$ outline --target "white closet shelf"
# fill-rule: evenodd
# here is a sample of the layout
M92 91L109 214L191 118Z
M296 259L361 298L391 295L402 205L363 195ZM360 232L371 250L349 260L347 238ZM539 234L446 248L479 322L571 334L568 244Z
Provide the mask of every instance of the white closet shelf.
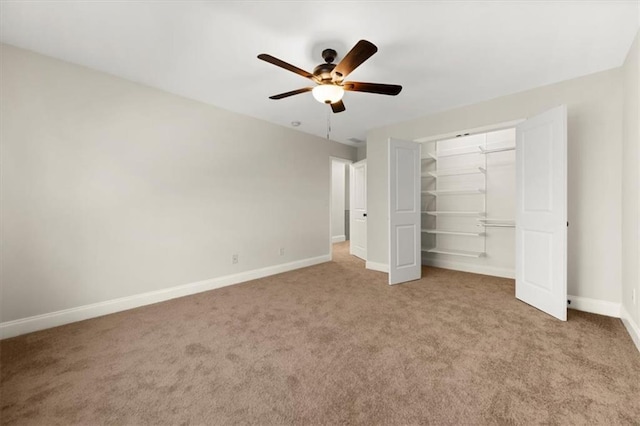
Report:
M425 153L426 157L423 157L420 159L425 160L430 160L437 161L438 157L434 154L430 153Z
M423 229L422 232L432 234L456 235L461 236L472 236L477 237L482 236L486 233L482 232L469 232L451 231L447 230L429 229Z
M488 227L503 228L515 228L515 220L495 219L478 219L478 226Z
M430 249L424 249L421 251L428 253L433 253L449 255L477 258L484 256L486 254L483 252L477 252L458 250L448 249L432 248Z
M480 153L485 154L495 153L499 152L510 151L515 150L515 146L511 147L506 147L489 149L485 149L479 145L478 149L479 148Z
M434 216L478 216L480 217L485 216L486 213L481 211L422 211L422 213Z
M431 177L435 178L451 176L457 176L475 174L486 174L486 169L482 167L479 166L475 167L471 167L465 168L444 170L436 171L432 171L422 174L423 177Z
M442 190L432 190L420 191L423 193L429 194L434 196L449 195L456 195L477 194L481 194L485 193L485 189L481 189L464 189Z

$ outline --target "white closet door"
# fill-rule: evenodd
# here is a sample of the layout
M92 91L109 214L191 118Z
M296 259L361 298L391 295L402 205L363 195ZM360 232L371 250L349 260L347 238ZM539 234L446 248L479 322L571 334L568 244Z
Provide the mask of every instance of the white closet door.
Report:
M567 119L566 106L562 105L523 122L516 127L516 176L517 191L516 214L516 297L521 300L561 320L566 320L567 307Z
M391 138L389 142L389 255L389 284L395 284L420 279L421 275L421 246L420 199L421 195L420 180L420 144Z
M367 258L367 213L366 185L367 173L366 160L361 161L350 165L350 254L354 255L364 260Z

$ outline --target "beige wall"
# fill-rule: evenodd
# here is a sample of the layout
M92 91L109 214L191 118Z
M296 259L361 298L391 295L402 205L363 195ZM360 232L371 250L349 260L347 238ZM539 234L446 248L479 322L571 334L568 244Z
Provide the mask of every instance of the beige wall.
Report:
M329 254L329 216L330 156L355 159L354 148L209 106L98 72L2 44L1 144L2 286L1 321L8 321L275 265ZM239 264L230 263L234 252L239 254ZM279 247L285 247L285 256L279 256Z
M640 122L639 118L640 82L640 32L639 32L622 68L623 75L624 109L622 167L623 172L622 189L622 303L624 308L634 321L636 325L640 323L640 296L639 256L640 222L639 198L640 190L640 175L639 171L640 159ZM636 302L632 303L632 292L635 288Z
M621 275L621 196L622 110L621 69L607 71L464 107L371 131L367 139L368 182L368 261L388 264L387 207L387 138L391 136L409 139L445 134L534 116L557 105L566 104L568 108L568 149L569 153L568 176L568 211L570 226L568 233L568 291L571 295L619 303L621 295L620 283Z

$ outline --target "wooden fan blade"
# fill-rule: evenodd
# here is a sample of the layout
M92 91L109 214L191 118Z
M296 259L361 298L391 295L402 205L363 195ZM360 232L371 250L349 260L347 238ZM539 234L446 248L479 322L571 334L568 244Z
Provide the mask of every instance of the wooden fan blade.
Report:
M275 100L282 99L291 96L311 91L314 88L310 87L307 87L299 89L292 91L283 93L271 96L268 98Z
M282 68L314 81L317 81L315 77L310 73L306 71L279 59L267 54L261 54L257 56L257 58Z
M341 81L349 74L378 51L377 46L366 40L360 40L347 54L334 69L332 72L333 80L336 81Z
M341 99L340 101L330 104L332 109L333 113L337 113L342 112L346 110L344 103L343 103Z
M349 91L365 92L378 94L389 95L395 96L401 92L402 86L398 85L382 84L377 83L355 82L345 82L343 86L344 90Z

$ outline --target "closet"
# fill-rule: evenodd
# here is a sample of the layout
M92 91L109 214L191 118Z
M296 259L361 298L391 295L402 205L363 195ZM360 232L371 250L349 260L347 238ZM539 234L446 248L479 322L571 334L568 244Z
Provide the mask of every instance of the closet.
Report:
M504 277L515 278L515 210L516 204L515 127L481 134L463 135L452 138L421 141L421 199L422 263L426 265Z
M488 275L515 278L515 297L561 320L566 320L567 302L567 114L566 105L560 105L527 119L472 131L453 137L436 137L413 141L405 141L391 137L388 144L388 228L389 246L388 269L390 286L421 278L421 264Z

